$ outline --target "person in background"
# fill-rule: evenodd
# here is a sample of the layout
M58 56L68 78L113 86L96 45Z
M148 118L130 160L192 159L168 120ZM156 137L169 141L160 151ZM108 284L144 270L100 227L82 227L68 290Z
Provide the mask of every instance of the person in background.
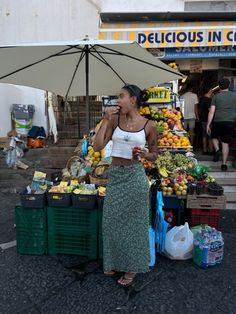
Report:
M194 136L195 122L199 120L198 111L198 107L197 109L198 103L198 98L197 94L193 92L194 88L192 84L189 83L187 86L186 90L188 90L179 98L183 100L184 100L184 127L186 131L189 131L190 135L190 141L192 146L193 146L194 140Z
M210 107L213 94L212 90L209 86L204 86L203 89L203 95L199 100L199 115L202 127L202 139L203 151L203 155L205 155L212 154L213 150L212 141L210 137L207 133L207 125L208 115Z
M113 106L106 108L104 119L94 141L94 151L100 151L111 138L113 143L112 150L112 163L109 169L107 190L103 208L103 262L104 274L108 276L113 276L117 272L124 272L124 275L117 282L124 287L131 285L137 273L144 273L149 271L150 248L149 247L149 235L148 231L149 225L149 185L144 168L139 161L140 158L144 158L150 161L155 161L158 155L157 146L157 135L156 126L154 122L143 117L139 113L139 107L148 99L148 95L146 91L141 91L136 85L126 85L120 90L118 101L118 106ZM147 141L148 146L148 150L144 148Z
M180 112L181 114L181 120L180 118L182 126L184 127L184 117L180 107L176 107L176 110Z
M222 145L222 161L221 170L226 172L227 168L227 162L229 151L229 144L233 136L234 128L234 124L236 116L236 93L229 91L230 81L226 78L224 78L219 81L219 86L220 90L219 93L215 94L212 99L211 105L208 116L207 127L207 133L211 136L215 152L213 160L215 162L219 161L221 152L220 151L220 141Z

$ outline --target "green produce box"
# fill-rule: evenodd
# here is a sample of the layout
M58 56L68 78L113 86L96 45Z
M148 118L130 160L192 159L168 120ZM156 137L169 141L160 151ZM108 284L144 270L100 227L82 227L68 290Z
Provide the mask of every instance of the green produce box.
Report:
M70 207L66 208L48 207L47 209L48 231L51 233L64 232L69 231L69 232L73 231L77 232L90 232L95 235L97 234L98 224L98 210L96 209L90 210L78 208L74 208Z
M48 207L47 211L48 225L48 249L49 255L62 254L67 254L84 255L93 258L97 258L97 242L98 220L98 216L97 209L90 210L78 208L62 208Z
M64 254L81 255L87 256L90 258L97 258L97 235L88 232L68 231L68 230L55 233L51 233L49 229L48 236L48 255Z
M39 209L31 208L24 208L23 206L17 205L15 208L16 235L17 247L17 252L21 254L38 255L42 255L47 254L47 229L46 210L43 208Z
M103 239L102 234L99 234L98 239L98 255L101 260L103 257Z

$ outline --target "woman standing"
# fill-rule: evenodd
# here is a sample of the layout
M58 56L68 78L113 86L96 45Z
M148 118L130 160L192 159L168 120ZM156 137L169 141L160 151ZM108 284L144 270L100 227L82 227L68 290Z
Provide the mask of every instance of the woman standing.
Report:
M211 140L209 135L208 135L206 130L207 126L207 122L209 110L211 105L211 101L213 94L212 89L209 87L205 86L203 89L203 96L200 98L199 103L199 109L200 119L202 126L202 133L203 131L202 137L203 151L203 155L211 154L213 151L212 141Z
M109 169L109 178L106 197L104 202L103 213L103 265L105 275L111 276L118 272L124 272L124 274L118 281L119 285L126 286L132 284L134 278L137 273L143 273L149 271L149 237L148 233L149 221L149 184L143 167L138 158L144 158L153 162L157 157L157 134L155 122L146 119L140 115L138 109L148 98L147 93L140 90L136 85L125 85L120 92L117 106L107 108L102 124L96 136L94 143L94 150L98 151L102 149L111 138L113 142L112 155L112 163ZM145 148L146 141L148 144L148 152Z

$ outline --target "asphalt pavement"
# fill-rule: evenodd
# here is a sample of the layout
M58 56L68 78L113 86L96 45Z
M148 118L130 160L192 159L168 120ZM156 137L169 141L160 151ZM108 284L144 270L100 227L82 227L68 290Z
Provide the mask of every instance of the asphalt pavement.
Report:
M128 288L121 287L116 283L119 277L113 278L105 277L102 272L102 260L89 260L85 257L65 255L49 256L34 256L18 254L13 242L16 238L14 223L14 208L19 199L19 194L7 191L0 193L0 246L5 243L13 247L0 249L0 314L7 314L23 313L30 314L43 313L47 314L100 313L138 313L143 314L148 313L152 314L157 313L221 313L236 314L236 265L235 261L236 251L236 210L226 210L221 212L221 228L225 241L224 260L221 265L204 270L195 266L192 260L184 261L173 261L162 256L158 255L156 265L149 273L138 275L133 285Z

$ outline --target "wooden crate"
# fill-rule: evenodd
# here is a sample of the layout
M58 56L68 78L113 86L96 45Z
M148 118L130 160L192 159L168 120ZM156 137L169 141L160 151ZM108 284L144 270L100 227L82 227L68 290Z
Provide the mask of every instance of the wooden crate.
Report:
M187 208L193 208L212 209L210 208L219 209L225 209L226 207L226 198L224 195L222 196L201 195L187 195Z

